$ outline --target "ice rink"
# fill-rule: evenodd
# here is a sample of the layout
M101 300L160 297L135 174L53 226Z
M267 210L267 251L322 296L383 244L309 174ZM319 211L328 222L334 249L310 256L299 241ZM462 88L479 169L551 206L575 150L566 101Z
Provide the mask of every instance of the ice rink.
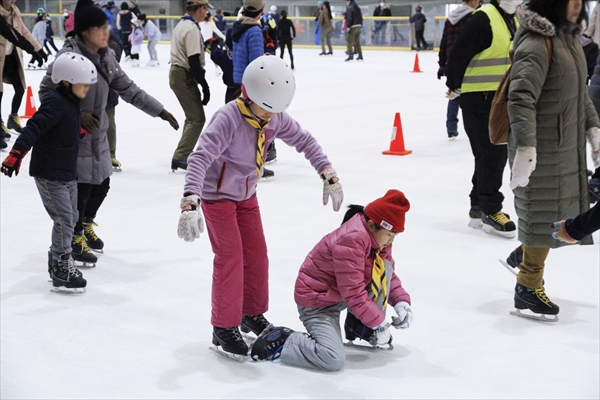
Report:
M1 177L1 395L2 399L215 398L400 398L597 399L600 395L599 269L600 255L597 232L594 246L573 246L550 251L545 276L546 292L561 308L558 323L535 322L510 315L516 278L500 264L519 242L494 236L467 227L473 158L460 120L458 139L448 142L445 127L446 103L444 81L436 80L437 52L419 53L421 73L412 73L415 52L364 52L365 62L344 62L343 50L335 49L333 57L318 57L319 49L295 49L297 92L288 112L317 138L339 174L345 195L344 204L366 204L392 188L404 191L411 204L404 233L398 236L393 247L397 273L412 298L415 321L409 330L393 331L395 350L374 352L348 349L345 368L337 373L324 373L284 366L277 362L235 362L211 351L210 294L213 257L206 232L192 244L179 239L176 232L185 173L170 171L170 160L181 134L122 101L116 110L118 134L117 154L124 172L112 174L110 192L98 214L96 231L106 244L96 268L82 271L89 284L83 295L52 294L46 270L52 222L43 207L33 180L28 174L28 155L18 177ZM340 225L343 214L321 204L322 181L301 154L277 140L278 161L271 165L277 180L259 184L258 193L270 258L270 309L265 315L272 323L303 331L292 295L298 269L309 251L322 237ZM159 45L160 68L122 66L136 83L158 99L183 125L184 115L168 84L168 45ZM414 153L403 157L381 155L388 149L395 112L401 113L405 144ZM207 78L213 95L205 110L208 118L224 103L225 86L207 61ZM504 210L516 220L507 166L504 181ZM36 95L44 71L27 71L26 78ZM7 117L13 86L5 85L3 116ZM149 59L145 44L140 62L143 67Z

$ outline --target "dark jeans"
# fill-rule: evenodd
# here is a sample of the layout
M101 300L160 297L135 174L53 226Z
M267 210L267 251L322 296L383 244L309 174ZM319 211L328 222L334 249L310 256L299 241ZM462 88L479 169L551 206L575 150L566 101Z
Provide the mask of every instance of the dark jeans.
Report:
M458 132L458 115L460 104L460 97L458 97L448 101L447 110L446 124L447 132Z
M78 197L77 201L77 205L79 216L77 223L75 225L75 234L82 234L83 230L83 218L91 219L95 218L96 214L107 195L110 188L110 178L107 178L99 185L80 183L77 184Z
M48 55L50 55L52 54L49 47L48 48L48 44L57 52L59 51L56 46L52 37L50 37L44 41L44 46L47 51Z
M474 92L461 94L460 99L460 107L462 111L464 128L469 139L472 151L475 158L475 165L472 180L473 187L470 194L471 206L479 205L485 214L491 215L501 210L504 197L500 190L502 183L503 173L507 160L507 145L495 145L490 142L488 125L490 110L494 92Z
M126 56L130 56L131 44L129 41L129 36L132 32L126 32L122 31L120 34L121 43Z
M415 43L417 47L417 49L422 49L420 48L427 49L428 47L428 43L425 41L424 36L424 31L422 30L417 30L419 31L415 31ZM423 45L421 48L421 44Z

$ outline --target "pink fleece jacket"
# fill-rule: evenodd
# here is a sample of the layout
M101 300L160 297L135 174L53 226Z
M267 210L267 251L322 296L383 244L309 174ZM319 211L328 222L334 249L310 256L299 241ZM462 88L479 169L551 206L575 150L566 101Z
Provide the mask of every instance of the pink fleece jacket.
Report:
M295 300L298 305L311 308L318 308L330 306L343 301L347 302L349 310L367 326L372 328L378 326L384 322L385 316L376 304L370 298L366 289L371 281L372 270L374 261L373 251L380 249L368 228L363 214L357 214L337 229L324 237L311 251L301 266L295 286ZM404 289L399 278L393 273L391 280L388 302L392 306L401 300L410 303L410 296ZM394 261L391 254L392 246L388 246L379 253L382 259L390 261L394 267Z

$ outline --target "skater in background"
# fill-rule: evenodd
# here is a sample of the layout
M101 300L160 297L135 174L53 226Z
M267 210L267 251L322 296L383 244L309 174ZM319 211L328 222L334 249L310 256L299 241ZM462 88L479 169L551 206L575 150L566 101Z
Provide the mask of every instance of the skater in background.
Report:
M579 0L532 0L517 13L521 25L515 38L514 55L508 101L508 110L511 130L508 147L512 175L510 185L513 190L518 220L518 238L521 243L522 254L514 297L515 307L519 310L528 309L537 314L557 315L560 308L547 297L544 286L544 268L550 249L564 246L565 242L554 239L551 234L551 224L588 210L586 150L586 136L591 145L594 164L598 166L600 162L600 121L587 92L586 80L587 71L584 53L579 42L580 24L585 16L585 1ZM551 40L552 60L548 62L547 38ZM582 240L581 244L591 244L590 238Z
M318 25L320 28L320 40L322 52L318 55L333 55L332 50L331 35L333 30L333 26L332 22L333 18L329 1L324 1L321 9L318 15ZM328 52L326 52L325 46L327 43Z
M156 46L160 40L162 35L159 28L154 24L152 20L146 18L146 14L140 14L138 19L140 23L143 28L143 33L148 42L148 51L150 56L150 60L147 64L147 66L152 67L156 67L160 66L158 59L158 55L156 50Z
M130 50L131 62L132 67L140 67L140 54L144 36L138 20L131 20L131 33L128 38L130 46Z
M71 11L65 8L63 11L63 26L65 33L65 35L70 32L74 29L74 13Z
M234 99L239 93L239 87L236 86L233 79L233 54L225 45L221 45L216 38L211 38L205 42L205 48L210 49L210 53L211 59L215 64L219 66L222 71L222 79L227 88L225 96L225 104Z
M6 124L7 130L1 128L6 139L10 138L9 130L15 134L20 134L22 130L21 122L18 114L25 91L26 85L23 64L23 58L21 48L14 46L12 42L7 41L3 35L0 39L0 107L3 96L3 84L10 83L13 87L14 93L11 105L11 111ZM19 8L14 4L16 0L1 0L0 7L0 16L20 34L30 42L36 52L47 62L47 56L43 50L41 44L31 34L24 23ZM0 112L0 121L4 127L2 116Z
M388 20L376 20L374 26L374 45L386 45L386 32L387 28ZM391 9L386 5L385 0L381 0L379 4L375 9L373 15L375 17L392 17Z
M450 13L445 23L439 49L438 58L439 69L437 75L439 80L445 74L446 65L452 50L454 44L457 39L462 28L467 20L468 20L479 3L479 0L463 0L462 5L458 7ZM452 139L458 136L458 115L460 103L460 97L456 97L448 100L446 122L446 127L448 138Z
M73 229L78 218L77 201L77 170L78 144L81 135L80 114L80 100L85 98L90 86L96 83L98 79L96 68L87 58L75 53L64 53L55 60L51 78L57 88L45 98L39 109L28 122L22 133L17 139L9 155L2 164L1 170L6 176L18 175L23 158L33 146L29 172L33 176L44 206L54 223L50 250L48 254L48 271L54 287L63 290L72 290L84 288L87 282L74 264L72 257L72 245Z
M178 123L162 104L138 87L119 66L113 51L108 48L109 36L109 29L105 13L99 8L95 7L92 0L78 0L75 12L75 29L69 35L59 53L72 52L82 54L95 65L99 76L98 83L91 88L89 94L81 103L81 127L90 133L80 141L77 165L77 191L79 219L76 221L72 247L74 260L86 266L95 265L97 258L89 249L103 253L104 242L97 236L94 230L96 216L109 190L111 176L113 171L108 141L106 137L109 122L106 112L109 89L113 89L122 99L151 116L160 118L166 121L177 131ZM42 102L55 90L56 86L51 79L53 65L51 64L40 85L39 95Z
M417 50L427 50L429 44L425 41L424 36L425 24L427 20L425 16L422 12L422 5L415 6L415 14L409 18L409 22L414 25L415 39L415 43Z
M46 14L44 8L38 8L37 13L36 22L31 32L33 37L40 45L45 46L46 44ZM28 64L28 68L35 68L35 57L32 56ZM43 64L38 62L38 68L42 68ZM46 54L51 55L51 53L49 52Z
M227 28L227 22L225 19L221 8L217 8L215 11L215 14L214 18L215 24L218 30L224 33L226 32Z
M280 49L280 58L283 59L284 57L285 49L286 45L288 50L292 70L296 69L294 68L294 61L292 49L292 43L296 35L296 31L293 22L287 18L287 11L282 9L280 21L277 26L277 36L279 41Z
M52 27L52 21L49 15L46 15L46 39L44 47L45 47L48 52L48 54L51 54L50 50L48 46L49 45L53 48L56 53L59 51L56 46L53 39L54 33L54 31Z
M588 27L585 33L587 36L591 37L596 44L600 45L600 3L597 3L589 19Z
M373 347L391 345L392 338L386 318L387 306L391 305L398 316L393 318L392 326L399 330L409 328L413 320L410 297L394 271L395 263L392 254L392 244L397 235L404 231L405 214L411 206L402 192L393 189L366 206L350 205L341 227L328 234L311 250L301 267L295 284L294 297L297 304L300 319L309 333L292 332L286 328L277 328L256 340L252 349L252 359L273 359L280 357L283 364L326 371L338 371L344 367L345 355L340 326L340 312L348 308L344 328L346 339L352 341L357 338L367 341Z
M137 0L129 0L127 4L128 4L128 8L137 19L141 13L141 11L138 5L137 4Z
M116 23L115 19L117 12L114 12L116 8L113 0L109 0L106 4L101 7L104 11L107 17L109 26L109 29L113 29L116 28Z
M345 15L346 36L347 52L348 56L345 61L353 60L355 50L358 53L357 60L363 60L360 38L363 20L362 13L355 0L346 0L347 7Z
M210 15L210 11L209 10L203 20L199 22L199 26L201 31L203 41L205 42L212 38L217 38L223 44L226 40L226 36L216 26ZM222 72L217 64L213 62L216 76L221 76Z
M264 47L264 52L272 55L276 55L276 50L278 43L278 26L280 19L279 15L277 12L277 8L275 5L271 5L269 13L265 13L261 21L261 28L263 33Z
M186 241L194 241L205 228L200 209L204 215L214 255L212 290L212 307L213 343L230 356L241 359L249 352L239 330L240 323L243 331L258 335L271 324L264 316L268 309L268 256L256 191L264 162L266 145L277 137L306 157L323 181L323 204L326 205L331 197L334 211L338 211L343 200L343 193L336 172L314 137L286 113L295 93L295 80L292 70L279 58L266 55L258 58L248 65L243 76L242 96L220 108L215 114L200 138L197 148L190 156L185 178L184 196L181 201L181 212L177 234Z
M203 20L208 10L212 5L206 0L188 0L186 4L186 13L175 27L171 36L171 43L169 79L169 86L177 98L185 114L185 120L181 138L172 156L171 169L174 171L187 168L187 160L197 142L206 121L204 108L210 100L210 90L205 75L205 55L202 37L198 22ZM202 96L198 88L199 84L202 89Z
M129 9L128 2L122 2L120 7L121 11L117 15L116 26L120 33L121 37L121 42L124 48L126 62L131 59L130 53L131 47L130 43L128 39L130 34L132 30L131 26L131 22L134 18L133 13Z

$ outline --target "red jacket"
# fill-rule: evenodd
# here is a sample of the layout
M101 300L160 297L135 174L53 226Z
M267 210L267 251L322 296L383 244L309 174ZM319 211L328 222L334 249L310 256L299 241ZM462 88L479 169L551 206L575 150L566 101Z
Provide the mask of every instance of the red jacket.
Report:
M385 319L385 315L371 299L366 289L370 283L374 260L372 251L380 249L368 228L363 214L357 214L337 229L324 237L310 252L300 269L295 286L295 300L298 305L310 308L319 308L333 305L345 301L350 311L367 326L372 328L382 324ZM410 296L404 289L398 277L393 273L390 285L390 291L388 301L389 305L393 305L400 301L410 302ZM391 254L392 246L388 246L379 253L382 259L390 261L394 268L394 261Z

